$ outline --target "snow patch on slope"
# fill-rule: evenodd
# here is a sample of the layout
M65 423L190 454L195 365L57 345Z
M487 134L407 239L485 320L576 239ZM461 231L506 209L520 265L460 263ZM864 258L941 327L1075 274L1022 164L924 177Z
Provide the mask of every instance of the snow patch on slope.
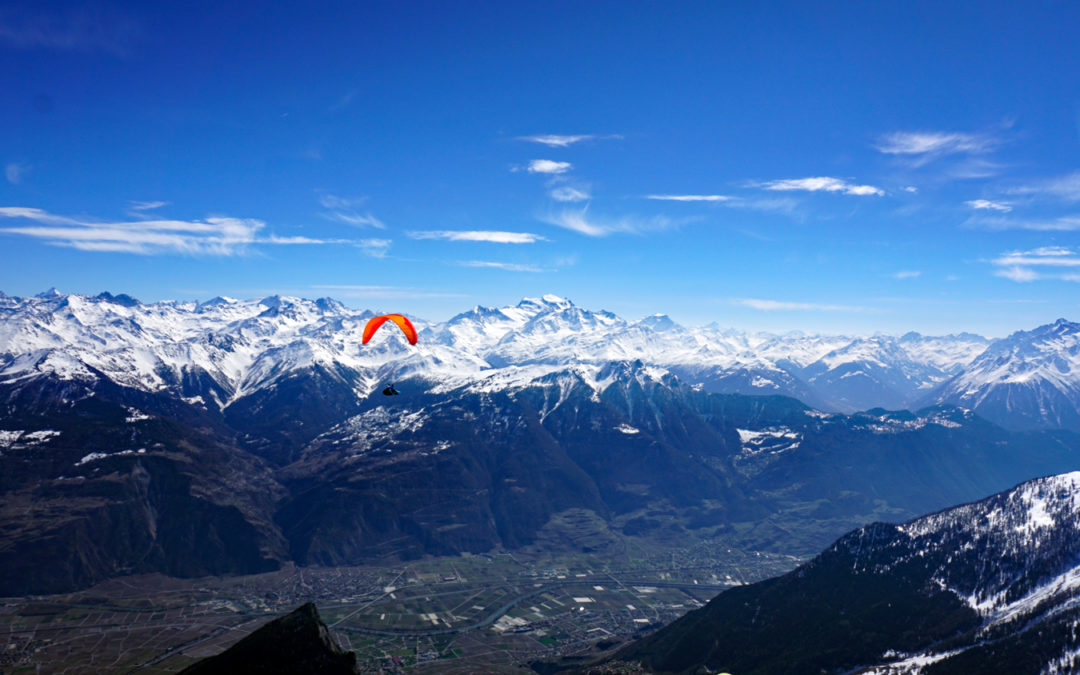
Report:
M784 426L777 426L759 430L736 429L739 436L743 452L750 454L757 454L765 451L772 455L796 449L800 446L802 435Z

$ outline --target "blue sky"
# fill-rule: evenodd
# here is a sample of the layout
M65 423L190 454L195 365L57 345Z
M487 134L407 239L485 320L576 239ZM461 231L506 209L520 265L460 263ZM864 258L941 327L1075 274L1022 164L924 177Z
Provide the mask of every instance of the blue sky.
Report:
M1072 3L557 3L340 3L268 8L265 3L29 3L0 5L0 85L5 110L0 135L0 291L27 296L54 286L67 293L126 292L145 300L293 294L441 319L477 304L500 306L547 292L631 318L664 311L680 322L768 330L1007 333L1064 317L1080 319L1080 9Z

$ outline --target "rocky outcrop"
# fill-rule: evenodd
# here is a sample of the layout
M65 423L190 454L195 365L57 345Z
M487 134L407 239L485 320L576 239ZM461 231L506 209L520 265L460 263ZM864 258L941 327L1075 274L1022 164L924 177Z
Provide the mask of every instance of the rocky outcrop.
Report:
M183 670L181 675L234 675L238 673L258 673L262 675L292 675L302 673L314 675L354 675L357 671L355 654L341 649L334 640L327 626L321 619L314 603L307 603L285 616L271 621L220 654L203 660Z

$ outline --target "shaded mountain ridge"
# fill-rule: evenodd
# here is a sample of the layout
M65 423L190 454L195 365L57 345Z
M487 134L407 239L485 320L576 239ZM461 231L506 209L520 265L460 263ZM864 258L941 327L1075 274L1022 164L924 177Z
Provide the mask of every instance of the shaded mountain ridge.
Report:
M617 659L641 661L650 671L688 673L702 668L750 674L843 672L936 674L984 672L1064 673L1080 667L1080 472L1037 479L980 501L935 513L901 525L873 524L847 534L814 559L785 576L728 591L656 633L622 650Z

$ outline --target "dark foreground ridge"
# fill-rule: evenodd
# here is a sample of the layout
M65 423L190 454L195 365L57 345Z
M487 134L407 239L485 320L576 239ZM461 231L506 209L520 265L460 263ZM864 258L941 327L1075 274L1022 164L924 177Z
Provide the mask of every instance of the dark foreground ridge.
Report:
M615 662L594 666L589 673L627 672L632 667L658 673L732 672L741 675L816 675L820 673L919 672L929 675L961 675L969 673L1077 673L1080 666L1080 590L1070 580L1080 573L1080 471L1031 481L983 500L949 509L900 525L876 523L847 534L812 561L783 576L723 592L703 607L618 652Z
M220 654L203 660L182 671L182 675L208 675L246 673L259 673L263 675L305 673L324 675L353 675L357 672L355 654L341 649L333 640L325 623L321 620L314 603L307 603L285 616L271 621Z

